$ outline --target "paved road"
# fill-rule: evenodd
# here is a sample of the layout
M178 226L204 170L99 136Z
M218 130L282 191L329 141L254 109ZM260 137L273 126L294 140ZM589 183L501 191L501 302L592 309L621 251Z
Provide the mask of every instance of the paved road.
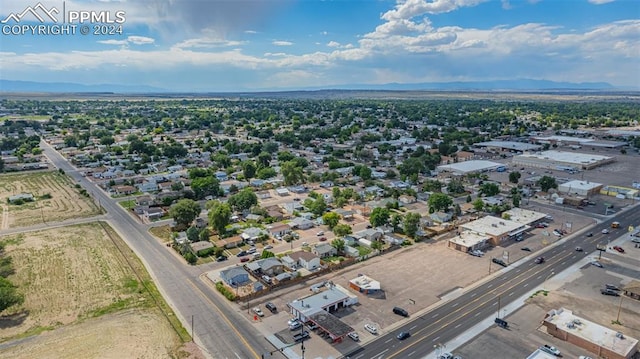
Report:
M583 233L567 239L563 242L514 265L503 270L502 274L429 312L423 314L361 348L344 355L352 359L419 358L433 351L436 344L448 342L486 318L499 316L499 308L526 294L544 283L555 274L559 273L585 257L585 253L596 252L596 244L606 245L609 239L613 240L625 233L629 225L640 225L640 212L634 208L619 214L592 229L593 237L587 237ZM396 340L396 334L402 331L410 331L411 337L403 341ZM538 256L542 256L547 260L542 264L536 264L533 259ZM610 229L610 224L614 221L622 223L619 229ZM600 233L605 228L612 230L610 234ZM585 252L574 251L576 246L582 247ZM501 267L493 264L493 270Z
M207 283L198 277L203 272L197 268L186 265L182 259L147 232L146 226L131 216L93 183L86 179L46 142L42 141L41 146L52 164L61 169L90 193L106 211L105 218L143 262L163 296L178 316L186 329L191 333L191 319L193 315L196 342L209 357L218 359L223 358L235 358L239 359L260 358L260 354L274 349L259 333L250 326L246 320L226 303Z

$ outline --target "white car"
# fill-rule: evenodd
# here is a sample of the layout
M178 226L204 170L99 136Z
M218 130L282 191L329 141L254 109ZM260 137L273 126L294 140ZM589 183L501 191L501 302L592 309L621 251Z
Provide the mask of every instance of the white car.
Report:
M316 236L320 236L324 235L324 231L321 231L317 232Z
M364 327L364 329L374 335L378 333L377 328L371 324L365 324Z
M348 334L348 337L357 342L358 340L359 342L359 336L356 332L352 332Z
M264 315L264 314L260 308L258 307L256 307L252 309L255 314L260 317L263 317Z
M609 230L607 229L603 229L602 232L602 234L608 234L609 232Z
M452 359L453 357L454 356L450 353L444 353L439 356L439 359Z

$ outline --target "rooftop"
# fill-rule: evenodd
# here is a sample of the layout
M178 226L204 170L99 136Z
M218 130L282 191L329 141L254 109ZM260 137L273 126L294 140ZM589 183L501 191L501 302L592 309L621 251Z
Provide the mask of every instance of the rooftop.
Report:
M289 306L307 317L320 311L327 307L345 300L353 296L342 287L334 284L327 289L320 292L288 303Z
M535 158L544 160L548 160L561 162L575 164L591 164L596 163L602 161L611 159L611 157L592 154L575 152L569 152L550 150L541 152L525 154L520 155L515 157L526 158Z
M380 290L381 288L380 282L373 279L367 276L363 275L359 276L354 279L350 280L350 284L351 283L362 289L375 290Z
M500 236L509 233L514 233L519 230L526 229L525 225L517 222L496 217L491 216L487 216L477 220L460 225L461 228L476 232L477 233L482 233L493 236Z
M518 142L510 141L488 141L486 142L482 142L474 144L474 146L481 147L498 147L504 149L512 149L518 151L527 151L540 149L543 146L527 143Z
M483 160L470 160L451 164L438 166L437 169L441 171L447 171L464 173L468 173L489 170L505 166L501 163Z
M614 352L618 354L622 357L628 357L629 352L635 349L639 340L623 335L621 339L618 331L597 324L576 316L569 310L562 308L557 310L551 310L544 321L553 324L558 328L584 340L598 345L603 348Z
M448 241L460 245L464 247L472 247L483 242L486 242L488 239L486 235L481 235L473 232L467 231L462 231L459 235L452 238Z
M516 207L504 212L510 216L509 220L515 222L526 225L545 218L547 214Z
M573 180L560 185L563 187L570 188L576 190L590 190L602 186L602 184L593 182L577 180Z

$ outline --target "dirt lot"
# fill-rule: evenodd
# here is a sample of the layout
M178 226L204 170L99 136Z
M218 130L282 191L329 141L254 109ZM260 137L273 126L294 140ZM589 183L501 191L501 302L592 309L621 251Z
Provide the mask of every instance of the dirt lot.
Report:
M623 286L633 278L638 278L640 265L639 261L621 257L612 253L607 253L606 270L589 265L583 267L569 277L566 283L561 283L545 297L540 295L528 300L527 305L506 318L510 325L509 330L493 327L456 351L465 358L490 359L508 359L527 356L542 344L553 345L560 349L564 357L573 358L583 355L595 356L576 346L548 335L540 325L545 313L552 309L565 308L572 311L575 315L599 324L622 332L626 335L635 338L640 338L640 302L624 297L620 303L620 297L604 296L598 293L605 283ZM620 306L620 325L613 324Z
M3 214L1 228L22 227L40 223L44 223L82 217L87 217L99 214L99 210L91 198L81 195L68 177L55 171L25 173L4 175L0 176L0 198L3 204ZM30 202L19 205L7 204L6 198L21 193L30 193L36 198L35 202Z
M114 355L121 349L130 357L152 358L167 357L178 350L181 340L177 333L156 305L147 289L154 290L152 285L143 286L136 275L142 273L143 278L147 278L144 268L134 255L109 227L93 223L6 236L0 239L6 244L7 254L13 258L15 273L10 277L25 295L25 300L22 306L7 309L0 321L0 341L6 346L16 343L13 339L18 339L18 345L4 348L0 352L0 357L89 357L102 358ZM60 351L51 351L46 355L39 355L49 346L58 347ZM36 335L23 344L20 338ZM146 335L151 331L158 335Z

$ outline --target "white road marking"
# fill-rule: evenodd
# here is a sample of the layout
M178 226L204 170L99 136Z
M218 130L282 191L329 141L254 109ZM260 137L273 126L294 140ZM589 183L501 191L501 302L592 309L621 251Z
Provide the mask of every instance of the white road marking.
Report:
M517 273L518 273L522 270L518 269L514 272Z
M540 275L536 278L539 279L543 276L541 275Z
M526 283L522 286L525 287L529 286L528 285L528 283Z
M435 338L432 340L432 342L436 342L440 337L439 336Z
M385 340L385 344L393 340L392 338L386 341Z
M497 302L495 302L491 305L493 306L497 305Z
M461 325L461 323L457 325L453 328L455 329L459 328Z
M476 296L476 293L473 293L469 296L472 298Z
M407 355L410 356L414 354L415 352L416 351L413 351Z
M478 312L473 316L475 317L479 316L481 313L482 312Z
M567 262L565 261L564 261L560 264L563 265Z
M437 313L433 315L432 318L435 318L439 316L439 314Z
M413 325L415 326L410 327L410 330L412 330L416 328L417 326L418 325Z
M378 355L380 355L380 359L381 358L383 354L389 350L388 348L383 351L377 354Z
M514 295L514 292L512 292L508 295L509 297Z
M455 303L451 306L453 307L456 307L459 303Z
M486 287L489 288L490 288L494 285L492 284L490 284Z

